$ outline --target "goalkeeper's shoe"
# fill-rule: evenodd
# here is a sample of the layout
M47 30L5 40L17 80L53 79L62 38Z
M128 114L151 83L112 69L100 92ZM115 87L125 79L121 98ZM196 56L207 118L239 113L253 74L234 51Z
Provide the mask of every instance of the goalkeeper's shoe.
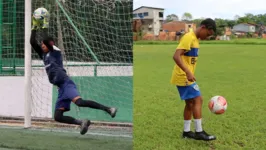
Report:
M80 134L83 135L86 133L87 133L88 129L88 127L89 127L91 123L90 120L84 119L86 120L83 120L81 125Z
M37 20L33 17L32 18L32 30L38 30L41 26L41 22Z
M195 133L191 131L185 132L184 130L183 132L183 136L182 134L183 138L195 139Z
M117 112L117 108L112 108L114 107L110 108L109 108L108 112L113 119L115 117Z
M202 140L207 141L216 140L216 137L212 135L207 134L205 131L201 131L203 132L195 132L195 139L198 140Z

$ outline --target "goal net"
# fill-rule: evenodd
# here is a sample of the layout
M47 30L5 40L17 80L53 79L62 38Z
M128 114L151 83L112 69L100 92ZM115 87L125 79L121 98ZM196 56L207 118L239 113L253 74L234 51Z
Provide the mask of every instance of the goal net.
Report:
M123 0L43 0L32 0L31 7L32 12L39 7L44 7L50 12L49 27L49 35L55 38L56 46L61 49L63 56L65 69L70 77L76 84L81 95L85 99L94 100L103 104L119 108L116 118L112 118L107 114L101 111L87 108L79 108L71 103L71 110L65 114L82 119L87 118L95 122L106 122L114 124L124 123L128 124L132 124L132 100L133 96L132 85L133 68L132 43L132 1ZM31 66L31 88L26 90L30 90L30 99L24 99L24 57L24 0L19 0L13 1L7 0L3 0L3 10L0 17L3 21L0 27L2 31L1 40L7 45L0 45L0 56L4 59L0 59L0 73L7 76L5 81L13 81L7 84L16 94L5 98L6 104L0 112L1 118L16 118L25 117L24 110L28 108L30 113L30 119L46 120L53 119L54 108L58 93L56 88L49 83L42 61L38 59L37 55L32 49ZM26 101L28 107L24 107L24 101ZM38 43L42 39L38 36ZM6 93L12 91L5 89ZM20 108L14 112L14 108Z

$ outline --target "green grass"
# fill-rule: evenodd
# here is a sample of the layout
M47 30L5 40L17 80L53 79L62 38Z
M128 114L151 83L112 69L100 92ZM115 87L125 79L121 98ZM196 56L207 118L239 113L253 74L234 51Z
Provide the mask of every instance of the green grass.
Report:
M266 45L266 39L249 38L244 38L242 39L232 39L229 41L212 40L206 41L201 41L201 44L239 44L244 45L242 44L248 45L252 45L250 44L255 45L253 44L260 45ZM134 44L137 45L163 45L161 44L166 45L174 45L172 44L176 45L178 41L134 41Z
M134 45L134 136L134 150L187 150L232 149L266 149L265 143L266 139L265 115L266 111L265 89L266 77L265 55L266 51L265 46L259 45L213 45L201 45L196 73L196 78L204 98L203 111L203 126L206 131L217 136L217 140L210 142L187 140L181 138L181 134L183 129L183 114L184 102L180 100L176 87L170 84L171 75L174 64L172 57L177 45L146 45L142 46L138 45ZM228 100L228 108L225 114L221 115L214 115L209 111L207 106L209 98L216 95L222 95ZM194 129L194 121L191 125L193 131Z
M128 138L109 137L103 136L90 135L86 134L87 135L81 135L77 133L72 133L54 132L35 130L18 129L12 128L0 128L0 149L4 149L35 150L87 150L91 149L92 150L132 150L132 139Z

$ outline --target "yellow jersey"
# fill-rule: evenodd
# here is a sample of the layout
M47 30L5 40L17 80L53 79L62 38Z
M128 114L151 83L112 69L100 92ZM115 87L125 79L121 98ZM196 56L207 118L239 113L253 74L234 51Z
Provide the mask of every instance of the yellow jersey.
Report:
M194 74L195 72L198 56L199 46L199 41L196 36L194 32L188 32L181 38L178 47L177 45L177 49L182 49L186 51L181 57L182 60L186 67ZM172 74L171 80L171 84L173 84L179 86L185 86L193 84L195 82L191 82L187 80L186 74L179 66L175 64Z

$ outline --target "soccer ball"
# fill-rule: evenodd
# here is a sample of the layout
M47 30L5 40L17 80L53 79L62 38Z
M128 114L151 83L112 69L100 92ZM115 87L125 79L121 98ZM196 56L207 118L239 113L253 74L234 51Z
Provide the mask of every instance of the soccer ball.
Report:
M36 20L43 20L44 18L48 18L49 16L49 12L46 10L48 9L46 9L42 7L43 8L39 8L34 11L33 16Z
M227 107L227 102L225 98L221 96L215 96L211 98L209 102L208 106L211 112L215 114L222 114L226 111Z

